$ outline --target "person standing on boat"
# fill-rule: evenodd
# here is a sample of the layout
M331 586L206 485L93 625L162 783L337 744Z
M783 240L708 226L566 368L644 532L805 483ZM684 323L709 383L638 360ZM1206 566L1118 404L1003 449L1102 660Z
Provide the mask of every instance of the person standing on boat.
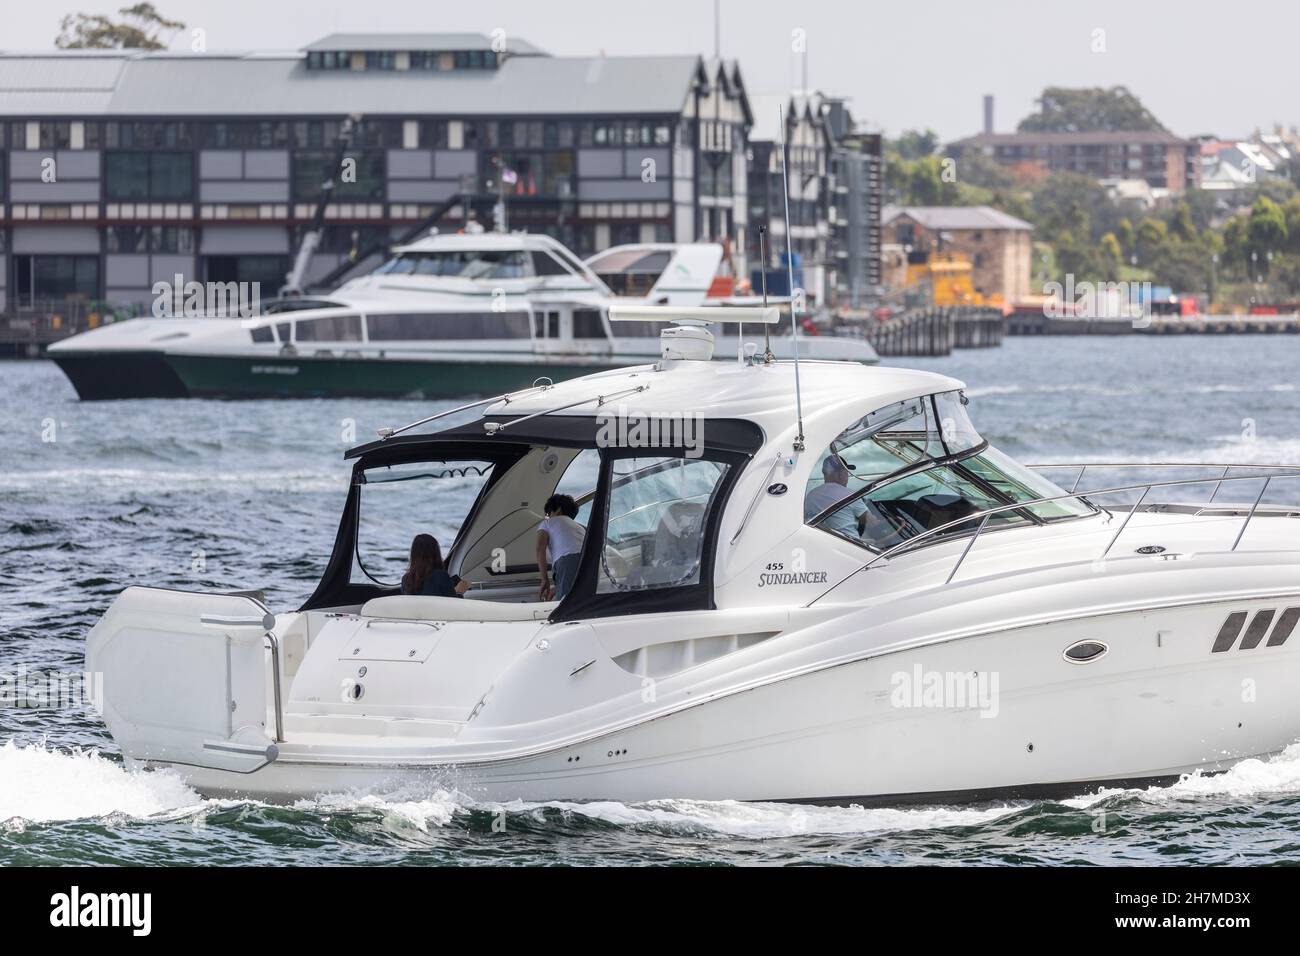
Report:
M432 596L460 598L469 589L469 582L446 571L439 544L435 538L428 534L417 534L412 541L408 568L401 581L401 593L408 595Z
M539 600L563 600L571 588L576 578L581 551L585 541L586 529L575 520L578 512L575 500L569 495L555 494L548 499L544 507L545 519L539 524L536 547L536 555L540 576ZM555 582L552 588L548 575L548 563L554 574Z

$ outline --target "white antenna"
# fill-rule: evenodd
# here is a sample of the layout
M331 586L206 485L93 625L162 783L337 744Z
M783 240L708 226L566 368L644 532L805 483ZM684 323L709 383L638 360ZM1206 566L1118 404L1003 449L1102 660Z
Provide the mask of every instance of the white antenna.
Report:
M778 138L781 154L785 216L785 239L790 302L796 393L796 403L798 431L793 447L795 452L802 452L805 448L801 401L799 354L799 326L797 312L797 297L793 279L793 262L788 177L785 140L785 113L784 104L779 104Z

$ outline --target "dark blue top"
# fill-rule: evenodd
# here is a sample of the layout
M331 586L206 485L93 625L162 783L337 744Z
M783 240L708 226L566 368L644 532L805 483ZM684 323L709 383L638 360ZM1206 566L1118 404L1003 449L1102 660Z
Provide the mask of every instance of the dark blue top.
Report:
M458 575L450 575L444 570L433 570L425 579L419 590L413 593L423 596L462 597L455 589L455 585L461 580ZM404 584L402 585L402 594L410 593Z

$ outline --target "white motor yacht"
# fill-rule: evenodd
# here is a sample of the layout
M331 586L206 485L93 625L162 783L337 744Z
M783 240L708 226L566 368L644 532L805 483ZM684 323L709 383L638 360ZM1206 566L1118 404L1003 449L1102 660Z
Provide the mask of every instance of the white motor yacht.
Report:
M613 303L732 306L756 301L724 292L717 280L724 249L716 243L617 247L595 258L604 275L632 294L617 296L594 270L549 236L526 234L472 233L430 236L401 247L372 273L349 281L328 295L268 302L262 314L241 317L139 318L108 325L59 341L48 350L83 399L155 397L436 397L495 394L543 379L555 381L657 358L659 326L651 322L610 324L605 313ZM803 357L872 363L878 356L866 339L827 334L803 338ZM766 345L777 358L793 357L789 313L781 327L771 330ZM736 355L741 340L734 329L718 343L719 354ZM211 289L210 300L242 302L227 289Z
M1300 475L1282 468L1088 489L1082 468L1068 491L989 444L970 420L962 382L938 374L837 362L711 361L710 321L775 322L776 310L670 309L659 361L512 393L392 431L347 453L354 466L333 551L315 590L296 611L271 610L255 593L222 594L130 587L88 635L87 669L102 675L104 720L131 766L172 768L203 793L286 801L322 792L428 783L491 801L685 798L856 803L1029 796L1162 780L1278 752L1300 737L1300 508L1276 500ZM534 544L545 501L558 490L573 493L586 534L574 585L559 601L541 601ZM403 594L399 586L412 534L434 530L444 539L446 570L471 584L463 598ZM612 318L647 321L654 311L614 308Z

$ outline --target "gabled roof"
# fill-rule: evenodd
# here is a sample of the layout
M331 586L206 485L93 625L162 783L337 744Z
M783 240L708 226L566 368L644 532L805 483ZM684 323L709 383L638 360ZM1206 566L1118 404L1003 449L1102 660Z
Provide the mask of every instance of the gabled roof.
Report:
M929 230L1003 230L1032 231L1033 226L1029 223L988 206L953 207L885 206L880 217L883 226L902 216L906 216Z
M444 71L308 70L303 52L201 54L135 51L0 53L0 116L285 116L304 115L337 116L349 111L369 115L497 115L504 114L675 115L682 111L702 64L699 56L570 57L512 56L497 69Z
M789 122L790 116L820 124L820 95L797 92L762 92L749 95L754 118L749 137L749 142L775 142L784 135L779 125L783 117Z
M494 51L493 39L484 33L334 33L303 47L307 51L338 51L361 52L405 51ZM546 55L528 41L507 35L505 39L507 52L518 55Z

